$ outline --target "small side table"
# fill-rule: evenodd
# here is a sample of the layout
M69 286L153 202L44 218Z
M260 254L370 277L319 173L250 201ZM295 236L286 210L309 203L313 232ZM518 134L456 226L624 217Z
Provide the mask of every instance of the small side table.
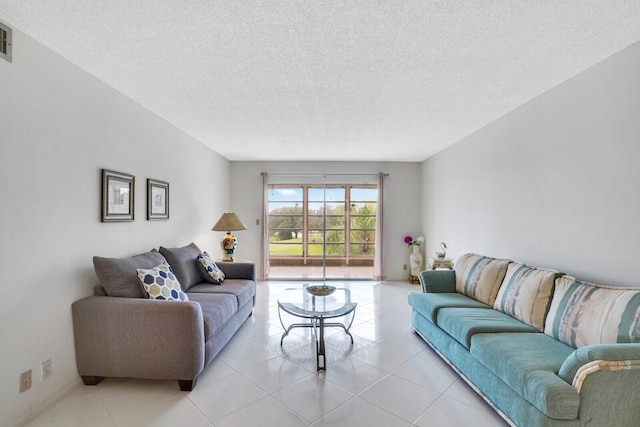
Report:
M431 270L435 270L439 268L453 270L454 268L453 258L429 258L428 263L428 269Z

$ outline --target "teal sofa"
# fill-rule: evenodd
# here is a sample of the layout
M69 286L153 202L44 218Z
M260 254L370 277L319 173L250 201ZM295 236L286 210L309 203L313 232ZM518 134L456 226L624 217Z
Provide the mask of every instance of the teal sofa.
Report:
M420 275L423 292L412 292L408 298L412 311L412 328L479 393L509 424L523 427L546 426L640 426L640 288L609 287L581 281L553 270L529 267L520 263L467 253L457 261L455 270L424 271Z

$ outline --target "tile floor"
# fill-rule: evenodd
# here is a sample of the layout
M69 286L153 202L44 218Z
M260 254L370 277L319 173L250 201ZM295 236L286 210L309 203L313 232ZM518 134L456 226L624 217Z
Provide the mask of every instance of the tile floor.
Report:
M235 427L252 426L303 427L348 426L459 427L505 426L505 422L452 371L410 328L410 311L407 301L408 293L419 290L417 286L399 282L346 282L358 304L352 330L354 345L339 327L327 330L327 372L316 372L314 347L310 329L294 329L280 346L282 327L278 319L277 296L283 289L296 286L296 282L259 282L257 303L253 314L214 361L200 375L197 386L192 392L180 392L177 382L122 379L106 379L96 387L80 386L30 422L27 426L119 426L196 426ZM285 323L297 319L285 315Z

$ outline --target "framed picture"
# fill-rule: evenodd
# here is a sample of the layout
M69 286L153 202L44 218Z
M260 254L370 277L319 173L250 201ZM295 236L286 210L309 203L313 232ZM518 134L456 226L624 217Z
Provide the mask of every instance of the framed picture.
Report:
M147 220L160 220L169 219L169 183L167 182L151 179L147 179Z
M134 221L134 204L135 178L133 175L102 169L102 222L113 222Z

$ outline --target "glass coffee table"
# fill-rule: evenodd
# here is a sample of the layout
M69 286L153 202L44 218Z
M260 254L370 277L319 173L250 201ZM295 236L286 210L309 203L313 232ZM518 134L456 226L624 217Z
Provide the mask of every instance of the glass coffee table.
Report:
M317 370L326 370L324 332L324 327L341 327L350 338L353 344L353 337L349 331L354 319L357 303L351 301L351 293L349 289L337 286L331 294L323 296L314 295L310 292L314 287L306 283L299 287L285 289L278 297L278 313L281 325L285 331L281 338L281 343L293 328L312 328L316 344L316 358ZM291 324L287 328L282 319L281 310L299 318L309 319L308 322ZM351 315L348 323L332 322L325 322L325 319L331 319ZM325 288L325 285L318 285Z

